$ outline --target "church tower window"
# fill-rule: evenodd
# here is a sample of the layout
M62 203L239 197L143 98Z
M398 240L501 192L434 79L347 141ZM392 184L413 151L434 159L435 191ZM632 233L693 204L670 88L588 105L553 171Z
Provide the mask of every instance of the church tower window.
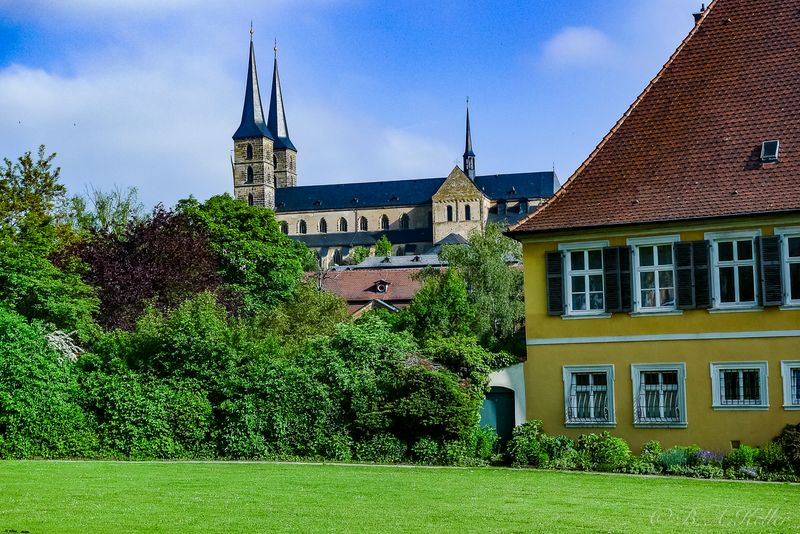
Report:
M273 169L277 170L278 166L277 154L276 156L276 154L273 154Z
M307 234L307 225L305 221L301 219L298 224L298 233L301 234Z
M389 228L389 221L388 216L384 214L383 216L382 214L380 221L380 225L382 230L388 230Z
M348 230L348 225L347 220L343 217L339 219L338 226L338 230L341 232L347 232Z
M246 147L246 159L249 160L253 159L253 148L252 144L248 143Z
M328 229L326 219L322 218L319 223L319 232L322 233L327 233Z
M253 206L254 204L254 198L252 193L250 193L247 198L248 204L249 206Z
M408 214L405 214L405 213L401 215L400 222L400 228L403 229L409 229L409 218Z
M453 207L449 205L448 205L446 209L447 209L447 220L448 222L452 222L453 220Z
M285 221L281 221L280 225L280 229L282 233L288 235L289 232L288 227L288 223Z
M359 223L359 229L362 231L367 231L368 229L368 222L366 218L366 217L361 216Z
M246 183L253 183L254 177L254 172L252 166L248 166L246 172Z
M466 205L465 208L465 220L469 221L470 219L471 221L471 207L468 205Z

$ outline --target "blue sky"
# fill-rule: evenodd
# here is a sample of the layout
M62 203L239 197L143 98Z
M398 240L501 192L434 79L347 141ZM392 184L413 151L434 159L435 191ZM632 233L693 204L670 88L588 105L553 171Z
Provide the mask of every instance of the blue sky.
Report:
M0 156L12 158L43 143L57 153L63 181L76 194L88 187L136 186L145 204L172 203L191 194L203 198L232 189L229 160L232 135L240 120L252 18L263 100L268 101L273 37L278 39L280 71L290 134L298 150L299 185L445 176L463 153L464 101L469 96L478 174L547 170L554 167L562 182L576 169L665 62L691 28L698 2L685 0L450 1L280 0L209 2L186 0L0 0Z

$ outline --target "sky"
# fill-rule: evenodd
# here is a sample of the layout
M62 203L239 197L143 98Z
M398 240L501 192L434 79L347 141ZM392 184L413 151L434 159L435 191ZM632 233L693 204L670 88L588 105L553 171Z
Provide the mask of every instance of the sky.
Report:
M263 101L268 107L274 39L278 42L278 62L290 136L298 150L298 185L373 181L446 176L463 154L465 101L468 96L477 174L555 170L562 183L572 174L660 69L694 24L691 14L701 6L695 0L529 0L525 1L387 0L226 0L0 0L0 157L14 158L43 144L57 156L63 182L72 194L136 186L145 205L170 204L191 194L200 199L233 190L230 165L233 133L241 120L251 19Z

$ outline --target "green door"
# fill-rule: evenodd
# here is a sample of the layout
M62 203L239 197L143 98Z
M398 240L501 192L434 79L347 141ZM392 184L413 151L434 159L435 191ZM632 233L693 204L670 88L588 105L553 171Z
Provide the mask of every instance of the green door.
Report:
M481 426L490 427L495 429L503 444L507 443L511 438L512 432L515 425L514 404L514 394L512 390L502 387L492 387L487 394L480 411L480 422Z

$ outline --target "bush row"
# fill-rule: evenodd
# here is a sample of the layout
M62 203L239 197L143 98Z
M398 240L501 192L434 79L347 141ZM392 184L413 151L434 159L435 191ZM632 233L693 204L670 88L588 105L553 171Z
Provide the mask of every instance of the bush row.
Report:
M599 434L583 434L576 440L563 435L551 436L542 432L542 421L533 420L515 428L507 450L508 459L514 466L528 466L553 469L675 475L702 478L754 479L776 481L800 481L800 425L789 425L771 442L759 448L743 445L725 454L695 446L677 446L666 449L657 441L650 441L643 446L641 454L634 455L626 441L605 431Z

